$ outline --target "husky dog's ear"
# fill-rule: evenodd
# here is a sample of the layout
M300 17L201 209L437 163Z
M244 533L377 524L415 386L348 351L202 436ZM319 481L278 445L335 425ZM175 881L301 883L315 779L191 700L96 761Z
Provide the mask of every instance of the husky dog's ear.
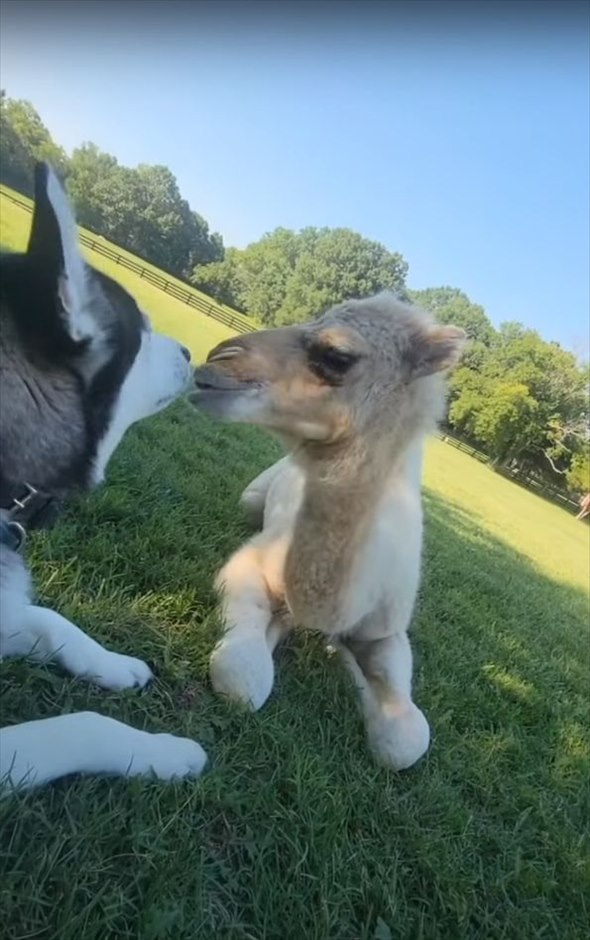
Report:
M65 193L53 170L47 164L39 162L35 167L35 204L27 253L55 285L64 325L72 340L79 342L91 339L99 333L98 326L90 312L90 281L88 269L80 252L76 222Z

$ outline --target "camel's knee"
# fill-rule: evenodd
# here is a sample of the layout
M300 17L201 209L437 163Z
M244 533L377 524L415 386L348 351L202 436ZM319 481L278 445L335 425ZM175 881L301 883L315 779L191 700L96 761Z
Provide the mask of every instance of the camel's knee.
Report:
M252 543L248 543L232 555L216 576L216 589L223 593L234 593L253 588L260 589L262 582L260 556L257 546Z
M263 523L265 502L266 500L266 491L262 491L256 488L248 487L242 494L240 498L240 507L247 517L249 524L254 528L261 528Z
M232 632L224 636L213 652L210 663L210 676L214 690L219 694L246 705L254 710L259 710L271 693L274 680L274 667L271 653L263 633L250 630Z

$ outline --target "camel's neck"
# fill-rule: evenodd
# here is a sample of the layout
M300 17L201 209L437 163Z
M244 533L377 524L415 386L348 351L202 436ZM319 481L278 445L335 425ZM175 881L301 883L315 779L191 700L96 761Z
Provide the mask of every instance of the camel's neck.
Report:
M306 481L302 503L295 523L293 537L285 564L285 585L287 601L296 620L300 625L332 632L335 621L340 620L344 595L350 583L354 563L364 543L393 475L408 473L408 460L404 451L394 457L377 444L372 450L362 451L357 443L346 451L303 456Z

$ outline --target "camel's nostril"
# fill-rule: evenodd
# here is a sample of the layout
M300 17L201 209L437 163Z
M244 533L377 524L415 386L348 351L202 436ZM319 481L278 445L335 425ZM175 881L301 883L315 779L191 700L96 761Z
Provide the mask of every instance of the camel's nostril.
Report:
M183 355L186 360L186 361L190 363L191 359L191 354L188 348L184 346L181 345L181 350Z
M230 359L239 355L244 351L241 346L234 344L232 345L222 345L217 347L210 352L207 358L207 363Z

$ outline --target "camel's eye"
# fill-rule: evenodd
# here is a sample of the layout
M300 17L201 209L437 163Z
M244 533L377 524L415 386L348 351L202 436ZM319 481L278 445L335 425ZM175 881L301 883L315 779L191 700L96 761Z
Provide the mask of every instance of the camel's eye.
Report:
M323 343L318 343L310 346L307 351L310 369L321 379L329 384L339 384L345 375L358 360L360 356L354 352Z

